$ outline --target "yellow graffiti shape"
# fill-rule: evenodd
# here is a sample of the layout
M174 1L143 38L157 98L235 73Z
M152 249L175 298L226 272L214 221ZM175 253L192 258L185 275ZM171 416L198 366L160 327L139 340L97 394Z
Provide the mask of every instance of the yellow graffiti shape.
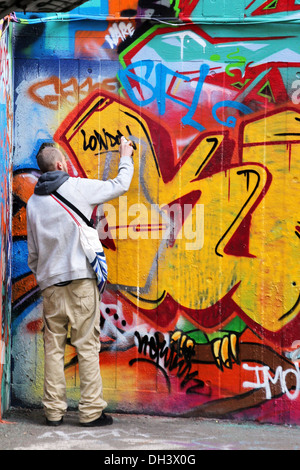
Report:
M241 279L239 258L224 255L223 249L229 239L262 192L266 179L265 169L258 165L249 165L218 172L209 178L197 180L198 172L214 157L224 138L223 134L202 139L189 157L180 167L172 179L166 183L161 176L158 160L151 142L150 132L146 122L136 113L114 101L110 102L98 96L84 111L66 135L69 143L86 175L91 178L113 178L117 172L119 135L130 135L136 144L134 156L135 172L129 192L118 200L103 205L110 234L117 250L107 250L106 254L109 267L109 283L114 285L139 306L145 309L154 309L163 299L166 292L183 306L192 309L204 309L213 305L230 291ZM161 145L160 161L162 166L164 149ZM182 199L183 204L176 203Z
M223 133L201 138L187 159L178 164L173 176L167 180L162 177L161 170L166 161L164 142L158 147L153 147L153 122L151 132L145 119L128 107L105 96L98 95L88 105L66 133L66 138L79 167L90 178L108 179L116 176L118 165L118 148L121 134L133 139L135 148L134 155L135 173L128 194L103 206L110 237L115 247L106 251L109 271L109 282L139 307L151 310L160 304L168 292L179 305L189 309L204 310L214 305L231 291L237 304L251 320L271 331L277 331L297 315L300 283L297 253L300 241L299 195L297 170L300 157L297 152L299 138L283 135L282 124L294 135L298 129L297 113L276 114L247 124L242 142L244 163L230 166L223 170L220 166L203 177L203 171L214 158L224 140Z

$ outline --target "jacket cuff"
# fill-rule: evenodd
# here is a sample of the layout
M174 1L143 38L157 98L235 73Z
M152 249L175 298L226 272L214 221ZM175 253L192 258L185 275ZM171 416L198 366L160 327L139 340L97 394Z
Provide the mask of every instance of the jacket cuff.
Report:
M120 165L124 163L127 164L133 164L133 158L128 156L124 156L120 158L119 168L122 166Z

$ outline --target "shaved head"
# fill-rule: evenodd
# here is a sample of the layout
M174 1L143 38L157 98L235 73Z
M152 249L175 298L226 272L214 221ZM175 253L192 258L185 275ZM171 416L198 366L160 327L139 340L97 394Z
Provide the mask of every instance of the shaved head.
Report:
M61 170L67 171L66 162L65 156L58 148L55 144L49 143L44 143L40 148L37 155L37 162L40 169L43 173L50 171Z

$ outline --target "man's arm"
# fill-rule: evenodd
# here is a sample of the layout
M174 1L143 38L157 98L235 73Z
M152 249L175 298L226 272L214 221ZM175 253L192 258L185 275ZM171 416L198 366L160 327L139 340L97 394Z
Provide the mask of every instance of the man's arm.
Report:
M83 196L88 196L88 199L91 204L101 204L113 199L119 197L128 191L132 180L134 169L132 156L133 152L132 143L124 138L121 138L120 153L120 161L118 171L116 178L104 181L92 179L80 179L80 190Z
M28 255L28 265L30 269L33 273L35 275L37 270L38 258L38 253L31 228L30 222L30 218L27 210L27 235Z

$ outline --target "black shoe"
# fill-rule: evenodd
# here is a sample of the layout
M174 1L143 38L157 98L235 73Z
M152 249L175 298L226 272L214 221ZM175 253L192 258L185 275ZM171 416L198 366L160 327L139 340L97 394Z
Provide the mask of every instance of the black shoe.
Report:
M82 426L88 427L105 426L113 424L113 418L110 416L102 412L101 416L97 419L93 421L85 423L81 423Z
M57 421L53 421L49 420L46 418L46 424L49 426L60 426L63 422L63 416L61 419Z

